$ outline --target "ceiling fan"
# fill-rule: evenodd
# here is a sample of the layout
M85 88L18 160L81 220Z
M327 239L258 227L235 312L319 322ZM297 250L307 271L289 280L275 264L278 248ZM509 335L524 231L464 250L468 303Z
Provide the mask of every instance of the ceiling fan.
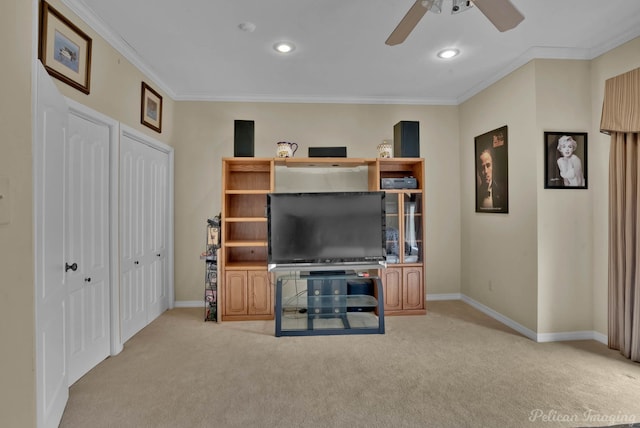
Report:
M492 23L501 33L516 27L525 18L513 5L510 0L452 0L453 4L452 9L452 14L458 13L468 9L475 5ZM402 43L416 26L421 19L429 10L435 13L441 13L443 0L416 0L415 2L388 38L385 43L391 46Z

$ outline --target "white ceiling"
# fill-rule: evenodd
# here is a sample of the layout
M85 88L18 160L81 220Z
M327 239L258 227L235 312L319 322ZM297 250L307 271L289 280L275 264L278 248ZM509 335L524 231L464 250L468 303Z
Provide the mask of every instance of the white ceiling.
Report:
M415 0L61 0L126 57L148 75L158 88L176 100L265 101L429 104L459 104L533 58L591 59L640 35L640 0L511 0L526 18L516 29L501 33L476 8L454 15L450 15L451 0L444 0L443 14L427 13L402 45L386 46L385 41ZM272 45L279 40L291 40L298 48L286 57L273 51ZM446 47L458 48L462 55L450 60L438 60L435 53ZM255 24L255 32L245 32L237 26L245 21Z

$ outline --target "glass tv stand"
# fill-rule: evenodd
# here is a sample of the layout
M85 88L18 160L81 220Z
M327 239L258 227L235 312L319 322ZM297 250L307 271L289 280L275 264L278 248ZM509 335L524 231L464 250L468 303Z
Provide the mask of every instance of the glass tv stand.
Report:
M355 275L325 273L319 274L311 272L307 275L298 272L287 275L279 276L276 281L275 337L286 336L364 334L384 334L384 312L381 280L377 277L362 277Z

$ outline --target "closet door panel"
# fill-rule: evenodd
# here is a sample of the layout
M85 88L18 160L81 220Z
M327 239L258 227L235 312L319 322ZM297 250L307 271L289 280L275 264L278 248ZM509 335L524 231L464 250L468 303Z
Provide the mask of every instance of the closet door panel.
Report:
M167 271L166 261L167 221L168 203L167 199L168 183L168 154L147 146L148 168L147 175L149 179L149 185L147 189L148 213L145 229L147 233L145 244L145 264L148 268L149 275L148 292L148 301L149 307L148 320L151 321L168 308L167 294L167 283L166 279Z
M67 218L65 248L67 260L72 260L78 265L75 271L69 271L68 293L69 297L67 331L68 340L69 384L73 383L110 354L109 301L110 282L109 235L109 184L110 178L109 161L110 130L107 126L70 113L66 156L68 160L65 184L65 198L68 214Z
M123 340L126 340L153 320L168 308L167 252L168 228L169 155L124 133L121 137L121 210L122 258L121 262L122 282L121 305L123 309Z
M144 220L145 212L144 189L147 181L144 174L146 163L143 149L140 144L123 135L121 139L120 182L120 189L121 201L120 205L121 217L120 222L121 240L121 289L122 337L123 342L127 340L147 324L147 311L145 285L144 258Z

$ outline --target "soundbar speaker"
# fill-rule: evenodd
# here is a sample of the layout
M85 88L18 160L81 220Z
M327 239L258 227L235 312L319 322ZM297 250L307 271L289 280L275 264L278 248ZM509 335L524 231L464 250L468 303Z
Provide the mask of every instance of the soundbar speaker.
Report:
M347 157L347 147L308 147L308 157Z
M248 120L234 120L234 157L254 157L254 121Z
M419 121L399 121L394 127L394 157L420 157Z

